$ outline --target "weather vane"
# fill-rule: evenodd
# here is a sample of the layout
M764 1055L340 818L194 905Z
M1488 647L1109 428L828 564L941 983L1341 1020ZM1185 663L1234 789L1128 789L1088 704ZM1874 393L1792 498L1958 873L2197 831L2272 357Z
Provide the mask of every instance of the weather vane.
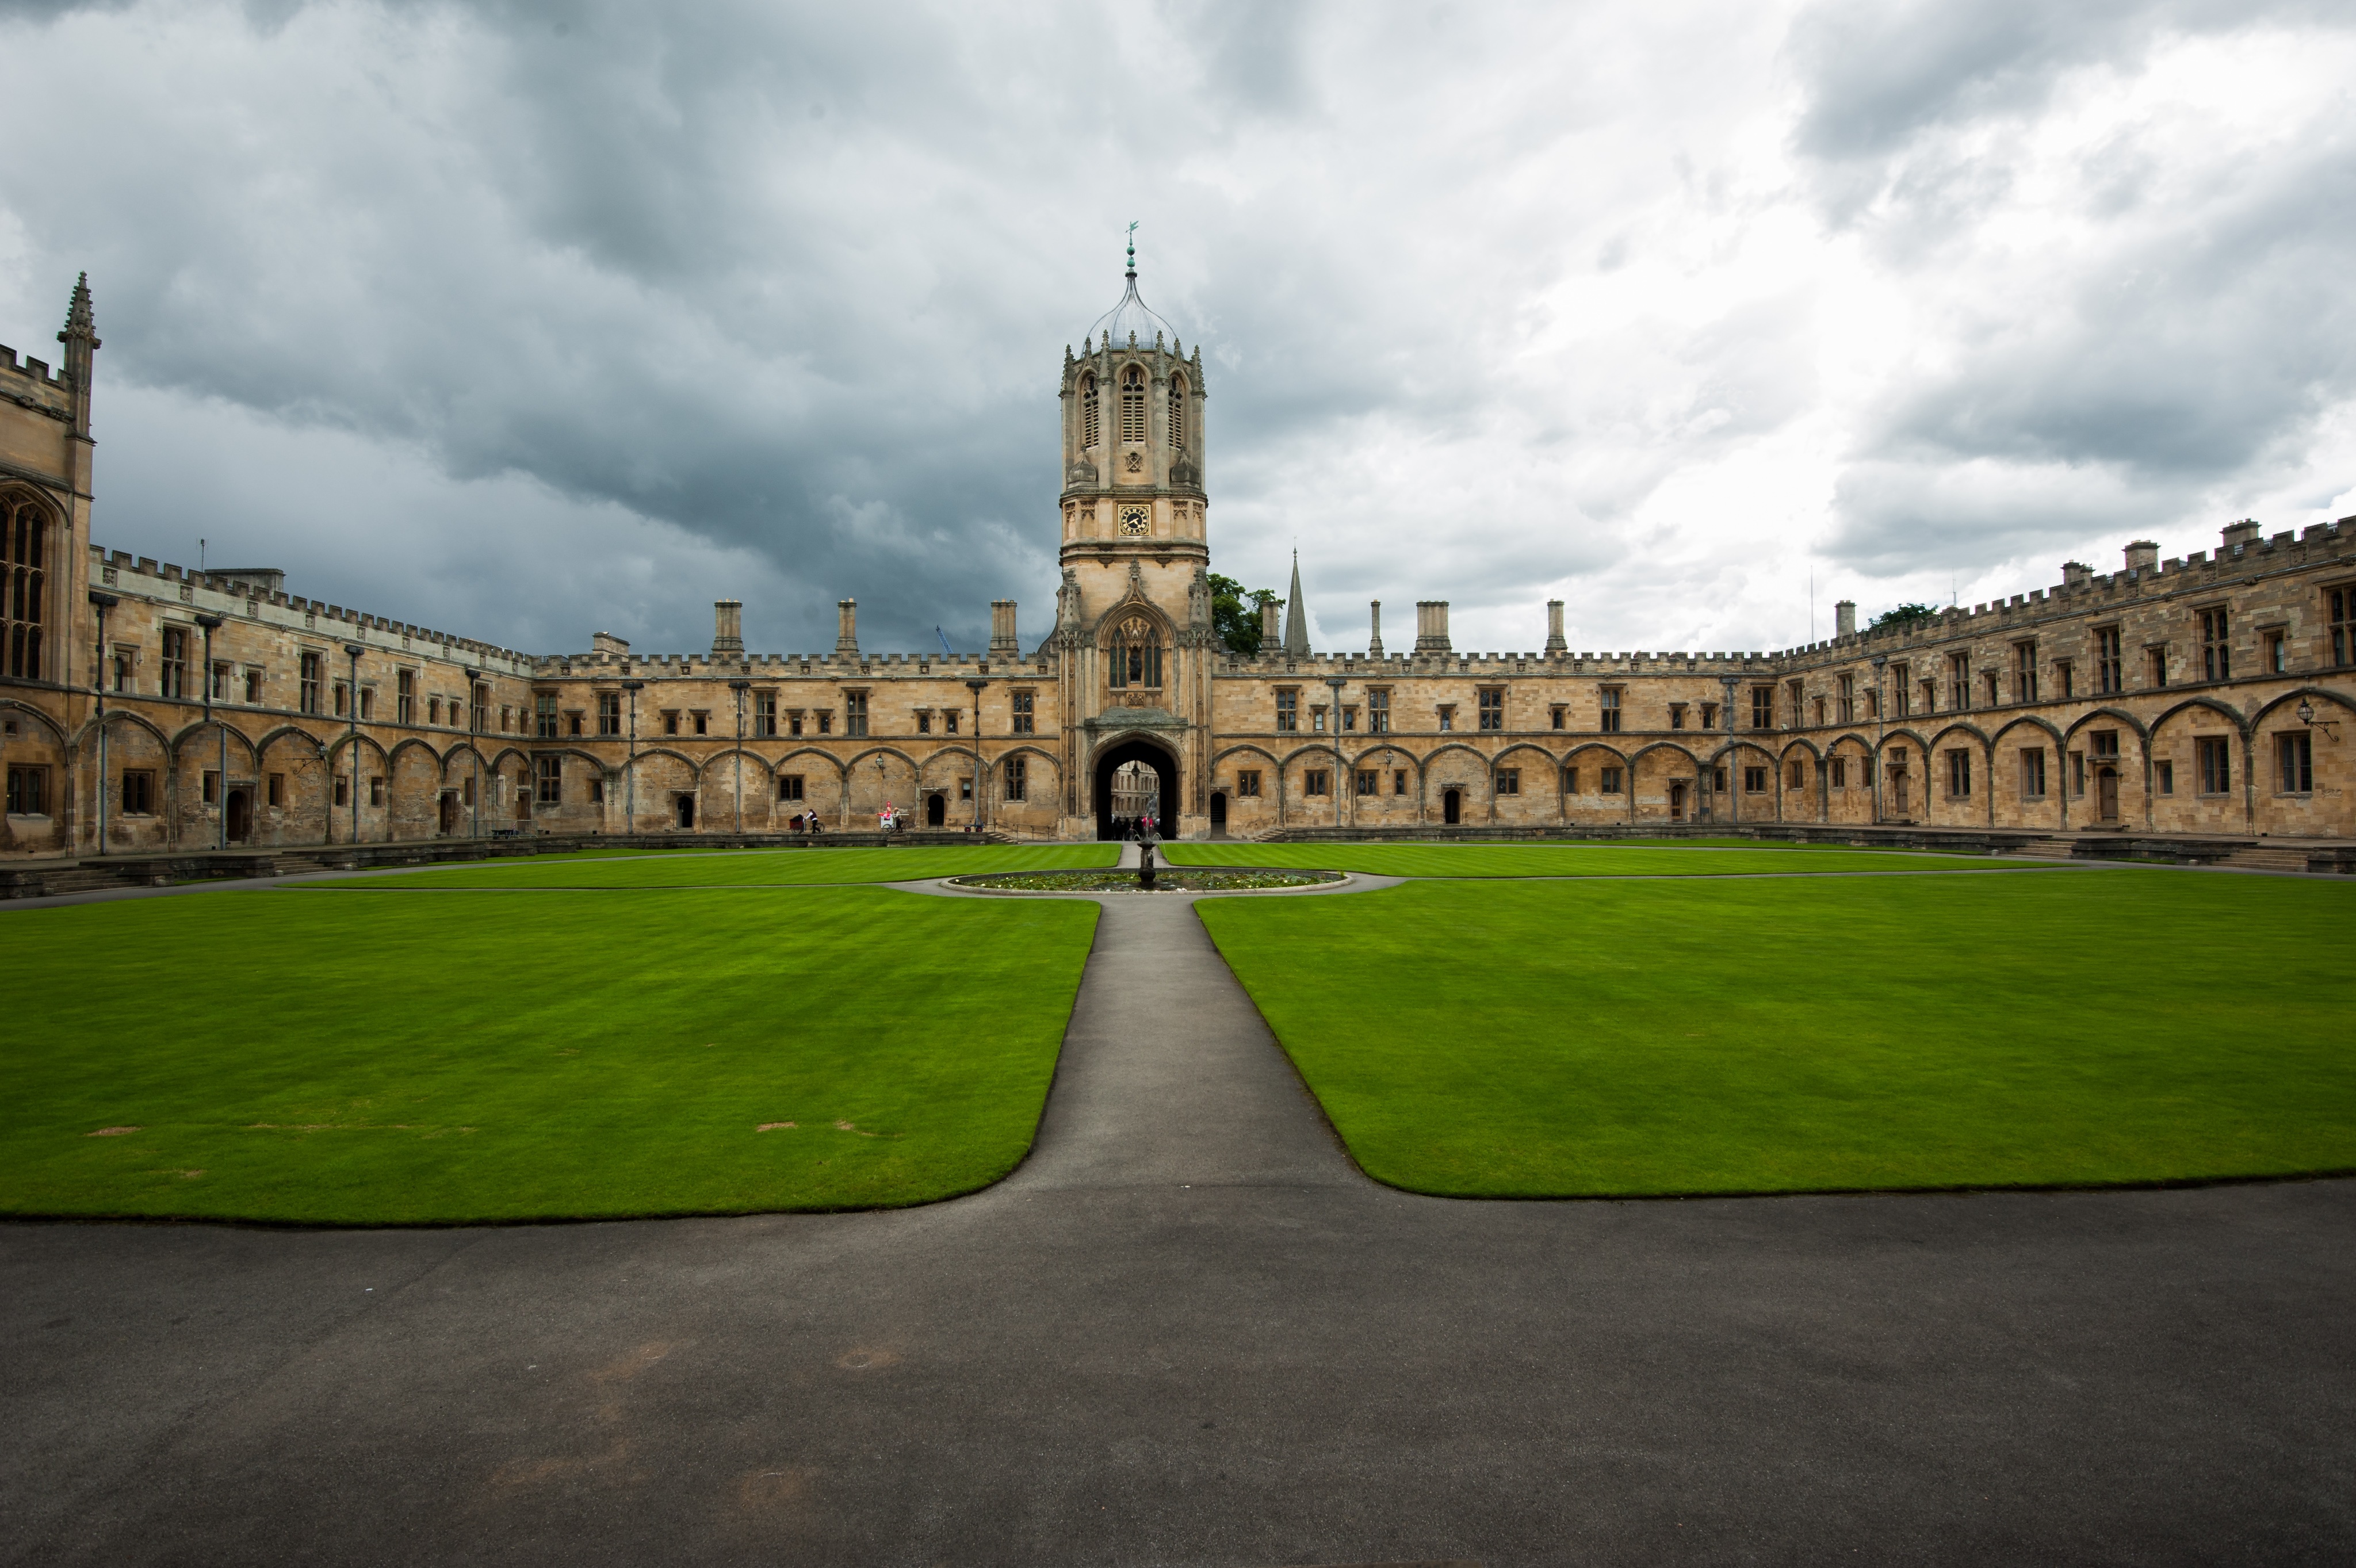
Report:
M1128 244L1128 262L1130 270L1134 273L1134 231L1140 225L1138 221L1132 221L1127 226Z

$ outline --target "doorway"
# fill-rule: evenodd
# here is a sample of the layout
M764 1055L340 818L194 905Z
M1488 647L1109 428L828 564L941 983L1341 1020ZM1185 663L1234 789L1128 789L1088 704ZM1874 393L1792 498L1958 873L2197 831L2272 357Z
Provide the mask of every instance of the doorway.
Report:
M1227 820L1227 798L1225 791L1215 791L1211 795L1210 807L1210 824L1214 836L1225 836Z
M458 793L454 789L446 789L440 792L438 803L438 832L444 836L456 833L459 813Z
M1462 791L1454 787L1445 790L1443 797L1443 822L1449 825L1460 825L1462 819Z
M1889 771L1890 800L1890 815L1901 820L1910 816L1910 782L1908 771L1902 768L1892 767Z
M1687 784L1682 780L1672 780L1669 786L1669 814L1672 821L1685 822L1687 812Z
M1174 837L1180 796L1175 757L1156 743L1134 737L1103 748L1094 760L1094 798L1098 840L1117 840L1122 835L1115 802L1115 774L1128 763L1141 763L1152 774L1151 796L1156 806L1157 830L1163 838Z
M947 800L945 794L936 791L927 795L926 804L926 822L928 827L940 828L946 826Z
M226 796L227 838L230 843L249 843L252 833L252 811L250 792L243 789L231 789Z
M2118 774L2115 768L2105 767L2097 769L2096 779L2097 815L2099 821L2105 823L2116 823L2119 816L2119 799Z
M695 797L691 794L680 794L675 798L677 826L682 830L692 830L695 824Z

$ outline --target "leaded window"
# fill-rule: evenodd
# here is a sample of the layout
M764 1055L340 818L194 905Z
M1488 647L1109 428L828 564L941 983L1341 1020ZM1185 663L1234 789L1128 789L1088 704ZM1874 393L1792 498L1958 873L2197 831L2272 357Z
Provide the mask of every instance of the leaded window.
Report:
M1100 402L1098 381L1092 373L1082 378L1082 444L1085 448L1098 445L1100 437Z
M1163 653L1155 623L1145 616L1130 616L1118 626L1109 652L1109 685L1115 689L1160 689L1163 683Z
M0 671L9 676L33 680L41 679L46 575L45 548L48 518L37 502L0 500Z

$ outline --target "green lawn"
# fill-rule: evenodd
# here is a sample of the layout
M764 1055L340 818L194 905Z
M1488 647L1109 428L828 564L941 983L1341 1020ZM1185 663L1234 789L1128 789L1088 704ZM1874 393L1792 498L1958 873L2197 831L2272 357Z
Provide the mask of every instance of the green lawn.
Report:
M1170 865L1310 867L1417 877L1530 877L1740 875L1847 872L2029 870L2052 869L2055 863L1951 854L1745 843L1739 848L1578 843L1187 843L1165 846Z
M1119 844L1089 843L1033 846L911 846L670 853L498 860L309 883L305 886L416 887L594 887L778 886L900 881L972 874L1111 866L1118 859Z
M947 900L869 887L648 893L625 903L530 894L370 897L305 891L227 892L0 914L16 986L8 1013L8 1092L0 1104L0 1213L57 1216L156 1216L365 1224L752 1211L908 1204L973 1190L1004 1176L1030 1147L1098 916L1090 902Z
M2070 875L1686 882L1419 883L1355 897L1206 900L1196 908L1363 1167L1382 1181L1435 1194L1530 1197L2136 1183L2356 1170L2356 967L2347 961L2356 886L2133 869Z

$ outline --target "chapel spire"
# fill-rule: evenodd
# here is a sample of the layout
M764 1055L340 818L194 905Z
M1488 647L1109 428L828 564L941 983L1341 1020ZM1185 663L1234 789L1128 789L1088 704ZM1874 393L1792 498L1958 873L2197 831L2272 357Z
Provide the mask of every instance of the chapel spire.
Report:
M1287 658L1306 659L1311 653L1307 629L1297 549L1293 553L1292 566L1287 606L1283 649Z

